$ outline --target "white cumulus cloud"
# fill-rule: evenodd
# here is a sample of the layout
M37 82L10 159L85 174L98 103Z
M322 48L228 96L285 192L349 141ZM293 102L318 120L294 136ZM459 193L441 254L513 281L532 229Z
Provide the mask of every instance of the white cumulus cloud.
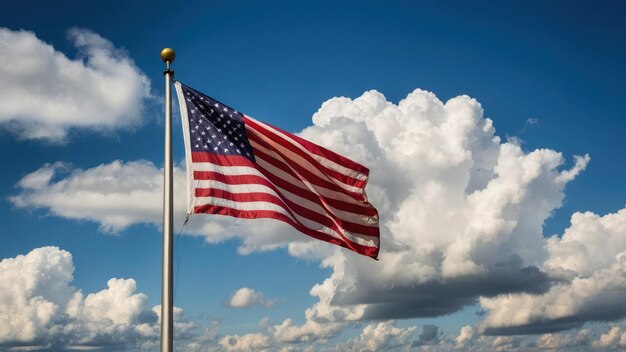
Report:
M375 323L365 326L361 334L345 343L342 347L346 350L357 351L408 351L412 349L412 344L416 337L416 332L417 328L415 326L404 328L397 327L395 321L391 320L385 322Z
M256 305L265 305L266 307L270 307L274 305L275 301L271 300L266 300L262 293L250 288L246 287L242 287L234 292L226 303L227 306L234 308L247 308Z
M227 351L270 351L270 342L269 338L265 335L260 333L250 333L242 336L236 335L228 335L223 337L219 342L222 347Z
M17 185L22 193L9 198L16 207L27 207L46 208L56 215L72 219L90 220L99 223L104 231L115 232L137 223L160 223L162 210L162 191L163 179L162 172L151 163L146 161L125 162L115 161L109 164L105 164L86 170L69 170L69 166L62 163L48 164L24 177ZM54 181L55 176L61 175L65 172L69 172L64 178ZM178 198L179 207L183 205L182 199ZM177 189L184 189L179 181ZM175 174L181 174L180 170L176 169ZM181 176L176 179L182 180Z
M157 313L147 306L147 295L137 292L135 279L110 279L105 289L85 296L82 291L71 285L74 268L71 254L56 247L41 247L33 250L27 254L0 260L0 349L4 347L12 349L32 349L51 348L55 350L104 348L118 350L150 349L158 345L160 330ZM175 325L180 344L192 346L199 342L217 338L216 334L211 332L214 328L208 328L202 335L192 331L197 327L194 323L184 319L181 308L175 308L176 318Z
M151 98L150 82L123 50L114 47L111 42L88 30L75 28L68 31L68 37L78 50L78 57L71 59L37 37L33 32L22 30L15 31L0 27L0 74L3 78L4 93L0 96L0 128L8 129L23 139L39 139L62 143L71 129L76 128L98 131L111 131L115 129L135 126L141 123L146 100Z
M592 346L596 349L601 350L622 349L626 348L626 332L621 327L617 326L612 326L607 332L602 334L596 341L593 341Z
M549 255L542 268L558 281L544 294L511 294L490 298L481 298L480 303L488 313L483 323L483 328L489 333L520 333L537 331L566 329L581 326L584 322L612 320L626 316L626 308L623 303L623 298L626 294L626 208L615 213L601 216L591 213L576 213L572 216L571 225L560 238L555 236L547 239L546 245Z

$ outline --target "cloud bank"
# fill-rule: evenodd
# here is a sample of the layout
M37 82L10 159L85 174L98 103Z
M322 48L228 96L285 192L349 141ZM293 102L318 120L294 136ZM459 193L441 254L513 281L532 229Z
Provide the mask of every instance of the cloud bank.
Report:
M115 350L154 349L159 344L160 328L159 319L160 307L147 307L147 295L137 292L137 286L134 279L111 278L106 284L107 288L87 295L71 285L74 268L71 253L56 247L41 247L33 250L27 254L0 260L0 349L7 347L34 350L42 349L51 350L86 349ZM182 309L176 307L174 311L176 335L180 346L191 346L216 336L215 326L210 327L203 333L196 332L199 326L183 317Z
M0 260L0 349L17 350L85 350L122 351L157 350L159 345L160 306L146 307L147 296L137 291L137 285L134 279L110 279L102 291L86 294L71 285L74 267L71 254L56 247L41 247L26 254ZM363 326L355 337L342 342L333 342L323 338L294 339L295 332L314 331L311 325L299 326L287 323L277 328L265 319L258 324L262 331L239 335L220 335L218 321L199 324L187 319L180 308L174 307L176 348L187 351L209 352L238 351L444 351L534 351L566 349L570 351L609 351L623 349L626 345L626 334L623 323L609 326L598 332L587 329L568 334L551 333L524 339L519 337L478 335L472 326L461 327L458 336L446 335L435 325L412 326L400 327L395 320L375 322ZM317 328L327 328L333 324L321 324ZM300 337L313 335L299 334Z
M72 276L74 270L71 253L55 247L36 248L28 254L2 260L0 266L0 345L11 346L87 346L109 345L118 344L139 346L144 342L155 336L156 317L146 306L146 295L136 292L136 282L132 279L110 279L105 290L85 296L81 291L71 286Z
M0 127L14 133L18 138L44 140L57 143L65 141L70 130L76 128L104 132L109 132L119 128L138 126L141 122L146 100L151 98L150 82L123 50L115 48L111 42L88 30L76 28L68 30L68 37L79 53L77 59L71 59L36 37L34 33L22 30L16 31L0 27L0 74L3 78L4 93L0 96Z
M492 120L485 117L482 107L475 99L462 95L442 103L433 93L417 89L395 105L379 93L371 90L356 99L334 98L325 102L313 117L313 125L303 130L300 135L367 165L372 172L367 195L380 212L382 247L380 261L376 262L295 233L291 228L278 222L245 221L223 217L212 217L210 224L201 217L193 217L188 232L215 243L233 237L241 240L240 254L285 247L295 257L319 261L321 266L332 269L332 275L311 289L310 294L318 298L318 302L305 311L306 322L299 326L290 319L270 326L266 335L277 341L296 343L330 339L351 323L360 321L442 316L479 302L487 313L481 326L464 332L455 343L461 347L480 334L547 333L576 326L591 320L616 320L626 315L626 311L618 299L624 289L624 210L604 216L588 213L573 215L571 226L561 238L544 239L542 225L563 202L565 188L588 164L590 156L575 156L568 167L562 154L550 149L523 150L514 140L504 142L496 135ZM72 170L64 164L47 165L23 178L11 200L18 207L40 208L63 217L96 221L104 231L121 231L134 223L160 223L160 201L143 208L132 205L143 199L161 199L161 171L149 162L115 162L85 170ZM175 172L177 193L176 214L184 214L184 175L178 168ZM516 347L517 340L503 337L493 341L495 350ZM520 316L507 322L504 318L513 309ZM137 184L138 172L145 183ZM236 347L236 338L227 343ZM83 202L95 198L99 202Z

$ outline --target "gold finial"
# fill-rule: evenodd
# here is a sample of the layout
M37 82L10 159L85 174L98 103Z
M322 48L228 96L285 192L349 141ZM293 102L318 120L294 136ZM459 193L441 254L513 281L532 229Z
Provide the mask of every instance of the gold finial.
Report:
M171 63L174 61L175 57L175 52L173 49L169 48L164 48L161 52L161 57L162 61L167 63L167 62Z

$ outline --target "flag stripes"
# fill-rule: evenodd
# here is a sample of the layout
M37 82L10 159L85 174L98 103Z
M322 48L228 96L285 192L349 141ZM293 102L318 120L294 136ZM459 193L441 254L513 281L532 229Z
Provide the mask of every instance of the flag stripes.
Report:
M259 122L177 82L176 86L180 104L187 154L188 179L190 183L190 213L205 213L226 215L243 218L273 218L287 223L301 232L314 238L345 247L361 254L376 258L379 250L378 212L368 202L364 189L366 185L369 171L363 166L342 156L275 127Z

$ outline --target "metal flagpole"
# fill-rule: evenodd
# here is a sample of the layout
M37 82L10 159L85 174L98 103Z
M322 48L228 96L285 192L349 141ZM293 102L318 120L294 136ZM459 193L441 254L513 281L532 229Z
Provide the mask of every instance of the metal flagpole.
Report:
M171 93L171 81L174 73L170 68L170 64L175 60L175 52L170 48L166 48L161 51L161 59L166 65L166 69L164 73L165 79L165 140L164 163L164 186L163 209L163 246L162 269L162 290L161 313L161 352L173 352L173 257L173 191L172 142Z

